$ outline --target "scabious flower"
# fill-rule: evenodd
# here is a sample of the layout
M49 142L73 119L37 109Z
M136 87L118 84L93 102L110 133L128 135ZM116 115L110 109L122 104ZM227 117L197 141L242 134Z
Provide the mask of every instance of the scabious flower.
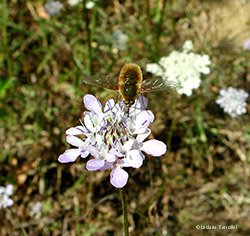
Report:
M11 184L7 185L6 187L0 186L0 209L9 207L10 206L14 204L13 200L8 197L13 194L13 185Z
M113 43L112 47L113 49L123 51L127 49L127 42L129 38L126 34L124 34L122 30L118 29L119 30L114 31L111 36Z
M183 52L176 51L172 51L169 56L161 57L158 64L154 63L146 65L146 71L162 77L168 80L171 80L179 83L181 85L177 89L178 94L184 94L188 96L192 94L192 89L197 89L200 85L200 78L201 74L209 74L210 72L209 66L211 62L208 55L201 55L190 52L193 48L193 44L191 40L187 40L183 45Z
M125 104L121 101L116 104L113 99L107 101L103 111L101 103L92 95L85 95L83 99L84 105L89 111L84 112L85 117L80 126L69 128L66 132L66 141L76 148L67 150L59 156L58 160L62 163L74 162L78 156L85 158L90 154L93 158L87 162L86 166L87 170L91 171L111 169L110 177L110 181L113 186L120 189L126 185L128 178L128 173L122 168L129 167L137 168L142 165L145 158L142 151L153 156L162 156L166 151L166 146L163 142L153 139L148 141L144 141L152 131L147 127L154 121L154 116L152 112L145 109L146 103L146 99L141 96L137 99L134 105L130 107L129 112L127 114ZM85 136L84 138L77 137L78 135Z
M242 45L243 49L247 51L250 51L250 38L249 38L245 40Z
M232 87L227 88L229 89L222 89L219 91L220 95L216 101L217 104L227 113L232 117L246 113L246 104L247 106L246 100L248 96L248 95L245 91L241 89L237 89Z
M59 1L50 1L45 4L45 9L47 13L51 16L52 16L56 15L60 13L60 11L63 7L62 3Z

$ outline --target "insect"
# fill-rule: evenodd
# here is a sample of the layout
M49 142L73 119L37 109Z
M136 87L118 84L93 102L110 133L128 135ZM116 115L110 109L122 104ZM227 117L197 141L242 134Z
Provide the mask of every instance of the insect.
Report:
M114 90L118 90L123 100L127 107L133 105L136 99L141 93L158 91L170 89L176 89L180 85L176 82L164 79L160 77L156 77L150 78L143 80L143 76L142 72L140 68L137 64L133 63L128 63L123 66L118 77L117 78L106 76L103 77L89 76L84 77L83 82L94 86L101 87Z

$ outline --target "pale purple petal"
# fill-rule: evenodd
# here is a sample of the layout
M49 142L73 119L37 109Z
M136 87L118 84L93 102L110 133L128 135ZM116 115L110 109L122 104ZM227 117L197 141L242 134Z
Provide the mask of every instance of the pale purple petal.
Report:
M81 150L79 149L69 149L67 150L62 154L59 156L58 161L62 163L65 163L74 162L81 153Z
M154 120L154 116L152 112L148 110L147 111L143 111L139 113L136 117L136 122L139 126L148 127Z
M82 126L76 126L78 127L73 127L68 129L67 131L66 129L66 135L77 135L84 134L84 131Z
M116 161L116 158L114 154L109 154L111 153L107 154L105 157L105 160L109 162L113 162Z
M112 169L114 164L114 162L109 162L105 161L105 163L103 167L98 170L101 170Z
M14 201L12 199L8 199L6 203L6 204L8 207L13 205Z
M99 100L94 97L93 95L88 94L84 96L83 101L86 108L91 111L97 114L101 114L102 112L102 106Z
M85 143L79 138L74 136L69 135L67 136L66 137L66 141L73 146L78 147L83 147Z
M93 160L89 160L86 165L87 170L91 171L95 171L98 170L104 166L105 162L106 161L102 160L92 159Z
M121 188L125 186L128 180L128 178L129 176L127 172L122 169L118 167L116 168L115 168L111 171L110 176L110 182L113 186L117 188Z
M131 116L136 116L142 111L146 109L147 105L147 100L144 96L140 95L136 100L134 104L130 107L129 112L129 114L133 115Z
M159 156L163 155L166 151L167 150L167 146L162 142L154 139L147 141L143 143L143 145L141 149L143 151L150 155L155 156Z
M128 152L126 158L124 159L126 167L128 167L139 168L143 163L144 156L140 151L136 150L130 150L132 151Z
M140 105L143 109L146 109L148 105L148 103L147 98L142 95L140 95L137 100L139 101Z

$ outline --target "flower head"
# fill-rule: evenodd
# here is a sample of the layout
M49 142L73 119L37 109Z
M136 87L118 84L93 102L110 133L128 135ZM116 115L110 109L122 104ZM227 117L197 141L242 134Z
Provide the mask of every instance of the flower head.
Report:
M83 1L81 0L68 0L68 4L72 7L80 3L81 2Z
M221 89L219 93L220 93L220 95L216 101L217 104L222 108L223 108L224 112L228 113L229 115L233 117L246 113L246 100L248 96L248 95L245 91L241 89L237 89L232 87L227 88L229 89Z
M41 213L42 211L42 206L41 202L38 202L36 203L31 206L31 210L33 214Z
M95 4L93 1L88 1L86 4L86 9L90 9L89 10L93 8Z
M200 85L200 78L201 74L209 74L210 72L209 66L211 62L208 55L202 55L196 54L192 52L188 52L193 48L193 42L189 40L184 43L183 47L184 51L182 52L176 51L172 51L169 56L160 58L159 62L158 64L154 63L146 65L146 71L155 74L164 78L170 80L180 83L180 87L176 90L180 94L184 94L188 96L192 95L192 90L198 88Z
M45 9L47 13L51 16L52 16L56 15L60 13L60 11L63 7L62 3L59 1L50 1L45 4Z
M151 111L145 110L146 100L144 97L140 96L129 110L129 115L127 114L125 104L121 101L116 104L113 99L107 101L107 102L103 110L101 103L92 95L85 95L83 99L85 107L89 110L84 113L85 116L83 121L80 126L71 128L66 131L66 141L76 148L67 150L59 156L58 160L62 163L74 162L78 156L85 158L90 154L94 158L88 161L86 165L87 170L91 171L111 169L110 177L110 181L112 185L118 188L122 188L126 185L128 178L128 173L122 168L127 167L137 168L141 166L145 157L142 151L153 156L162 156L166 151L166 145L162 142L154 139L144 142L151 132L148 126L154 121L154 116ZM85 135L84 139L77 137L79 135Z
M127 42L129 38L129 37L120 30L119 29L115 31L114 31L111 36L113 43L112 48L118 50L123 51L127 49Z
M13 194L13 185L11 184L7 185L6 187L0 186L0 209L5 208L10 206L14 203L12 199L9 198L9 196Z

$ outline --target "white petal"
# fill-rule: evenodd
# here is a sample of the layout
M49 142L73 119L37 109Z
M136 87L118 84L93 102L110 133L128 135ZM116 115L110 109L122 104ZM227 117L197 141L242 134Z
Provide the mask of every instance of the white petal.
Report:
M66 141L73 146L78 147L83 147L85 143L79 138L74 136L69 135L67 136L66 137Z
M144 133L141 133L137 135L136 139L138 142L142 142L150 135L151 131L149 128L147 128Z
M140 149L150 155L155 156L160 156L162 155L166 152L167 148L167 147L163 142L154 139L144 142L142 148Z
M76 127L69 128L66 132L66 135L77 135L84 134L83 126L78 126Z
M4 195L2 194L5 193L5 187L0 186L0 195Z
M111 171L110 176L110 181L113 186L117 188L121 188L125 186L127 182L128 178L128 176L129 176L127 172L122 169L118 167L116 168L115 168Z
M102 156L100 151L98 151L96 147L92 146L87 146L87 150L91 155L97 159L100 159Z
M124 151L125 152L126 152L130 151L135 141L134 139L129 139L124 145L123 147Z
M86 165L87 170L92 171L98 170L104 166L105 161L103 160L91 159L93 160L89 160Z
M97 114L101 114L102 112L102 106L99 100L94 97L93 95L88 94L84 96L83 101L86 108L91 111Z
M90 131L90 133L93 132L94 132L94 126L91 119L89 115L86 115L84 118L84 123L89 133Z
M104 112L106 112L114 107L115 104L114 99L109 99L106 103L104 108Z
M13 194L13 190L14 186L11 184L9 184L6 186L5 193L10 196L11 195Z
M67 150L62 154L59 156L58 161L62 163L65 163L74 162L80 154L81 152L81 150L79 149L71 149Z
M83 150L81 150L81 158L85 158L89 155L89 151L88 153L87 149Z

